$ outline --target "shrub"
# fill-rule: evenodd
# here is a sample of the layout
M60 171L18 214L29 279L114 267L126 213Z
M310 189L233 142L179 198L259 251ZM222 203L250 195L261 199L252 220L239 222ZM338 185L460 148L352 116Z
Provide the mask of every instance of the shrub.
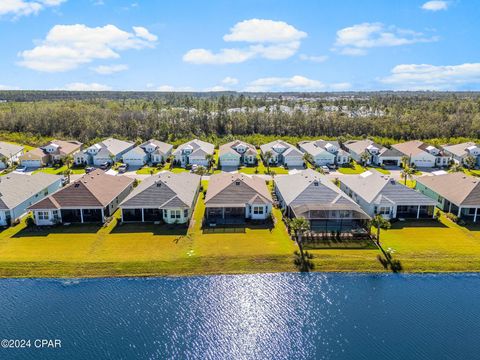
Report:
M446 217L452 221L456 223L460 222L459 221L459 220L458 216L452 213L446 213Z
M25 221L25 223L27 227L31 227L35 226L35 224L34 220L32 216L28 216Z

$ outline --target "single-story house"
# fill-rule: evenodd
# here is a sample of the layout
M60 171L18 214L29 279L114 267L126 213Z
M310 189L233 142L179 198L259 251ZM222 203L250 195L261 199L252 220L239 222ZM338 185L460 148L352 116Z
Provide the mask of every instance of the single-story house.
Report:
M465 164L465 159L470 156L476 159L477 166L480 165L480 146L473 142L465 142L465 143L450 145L442 145L443 151L453 159L453 161L459 164Z
M248 166L251 165L255 165L257 162L257 152L256 147L252 145L239 140L236 140L231 142L224 144L219 147L219 165L226 167L238 167L242 165Z
M296 174L275 177L275 190L280 206L283 210L286 216L290 218L306 218L310 223L310 230L317 232L347 232L358 229L365 229L370 216L363 211L358 205L336 186L333 183L329 178L311 169L307 169Z
M107 174L101 170L98 169L89 173L29 207L33 214L36 225L53 225L61 223L83 223L87 222L96 223L103 223L107 217L111 216L115 212L119 205L133 189L133 179L125 176L116 176Z
M443 175L425 176L419 177L416 182L416 189L422 193L436 201L437 207L446 212L452 213L461 218L472 220L476 222L478 214L480 216L480 179L461 173L448 173Z
M122 158L122 162L131 166L142 166L149 163L152 164L156 164L165 162L172 153L173 145L167 143L152 139L150 139L123 154Z
M413 165L417 167L445 167L449 165L450 161L450 157L441 150L431 145L429 145L419 140L410 141L392 145L392 147L402 153L402 156L405 156L409 158L409 165Z
M400 166L403 154L394 148L388 148L375 143L371 140L366 139L362 140L351 140L344 143L343 145L351 155L352 159L359 163L363 162L362 157L364 153L369 154L366 163L367 165L386 166Z
M0 226L7 226L12 224L28 213L27 208L36 202L53 193L62 187L62 176L49 174L40 172L30 176L28 175L11 173L4 176L0 177Z
M19 161L20 157L24 154L24 147L20 145L4 142L0 142L0 170L4 169L14 163Z
M269 143L260 146L262 158L266 162L266 153L269 153L271 156L269 161L271 165L285 165L289 167L303 167L304 163L303 157L303 153L299 149L292 145L282 140L276 140Z
M113 138L109 138L93 145L84 150L79 152L74 155L74 163L77 165L90 165L99 166L106 162L112 163L112 160L116 162L121 160L123 155L124 154L135 147L134 143Z
M83 144L77 141L71 140L66 141L62 140L52 140L47 144L38 148L33 149L27 152L20 157L20 164L28 168L36 168L63 161L67 156L74 156L79 152Z
M187 223L191 218L199 191L201 182L201 176L187 172L181 173L162 172L144 179L120 204L123 222L164 222L170 224L176 223L181 224Z
M331 141L323 140L319 139L314 141L304 141L299 143L299 148L305 153L310 154L313 158L314 164L318 166L331 165L340 165L345 164L350 162L351 158L349 153L341 148L339 143L336 141Z
M379 214L388 220L398 218L433 218L436 203L433 199L398 182L394 179L375 170L370 170L358 175L346 176L340 178L340 189L353 199L369 216L373 217Z
M207 223L243 223L246 219L257 220L265 220L269 218L271 213L273 201L269 190L264 179L255 175L220 173L211 176L205 199L206 212L205 214Z
M173 152L174 157L175 157L174 161L182 167L189 165L200 165L206 167L209 165L208 155L213 156L216 147L212 144L198 139L194 139L177 147Z

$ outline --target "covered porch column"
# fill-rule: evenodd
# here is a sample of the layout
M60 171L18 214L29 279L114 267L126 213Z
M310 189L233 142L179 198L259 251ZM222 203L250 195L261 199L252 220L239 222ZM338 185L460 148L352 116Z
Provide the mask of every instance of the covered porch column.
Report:
M104 222L105 221L104 210L102 207L101 212L102 222ZM123 220L123 212L122 214L122 222Z
M476 222L477 216L477 214L478 208L475 208L474 219L473 221Z
M83 209L80 209L80 213L81 223L84 223L83 213Z
M458 212L457 216L460 218L461 214L461 209L462 209L459 205Z
M419 219L420 215L420 210L421 206L419 205L418 204L417 215L417 219Z
M143 223L144 221L144 208L142 208L141 211L141 217Z

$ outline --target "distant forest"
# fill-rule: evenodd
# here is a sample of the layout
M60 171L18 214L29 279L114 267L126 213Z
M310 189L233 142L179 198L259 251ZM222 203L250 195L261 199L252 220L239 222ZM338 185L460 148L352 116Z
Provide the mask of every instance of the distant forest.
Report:
M198 137L217 143L221 140L237 138L248 140L256 145L276 137L294 140L305 138L359 138L369 136L386 145L403 140L416 139L429 139L435 143L446 143L480 138L480 92L396 92L342 93L192 93L125 92L11 91L0 91L0 138L35 145L50 138L77 139L85 143L91 143L99 139L110 136L139 141L151 138L177 143L187 138Z

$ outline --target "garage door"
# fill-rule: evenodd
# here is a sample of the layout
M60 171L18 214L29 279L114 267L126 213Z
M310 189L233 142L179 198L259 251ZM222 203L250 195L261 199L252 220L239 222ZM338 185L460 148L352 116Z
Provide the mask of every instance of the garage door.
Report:
M143 159L142 159L124 158L123 161L125 163L132 166L140 166L144 165L144 163Z
M239 165L237 160L235 159L222 159L220 162L222 166L237 166Z
M419 167L432 167L434 166L434 162L432 162L425 160L416 160L415 163L416 166Z
M30 167L40 167L41 165L41 161L39 160L24 160L21 162L23 166Z
M286 162L287 166L303 166L303 162L304 163L302 158L288 158L290 159L286 159Z

